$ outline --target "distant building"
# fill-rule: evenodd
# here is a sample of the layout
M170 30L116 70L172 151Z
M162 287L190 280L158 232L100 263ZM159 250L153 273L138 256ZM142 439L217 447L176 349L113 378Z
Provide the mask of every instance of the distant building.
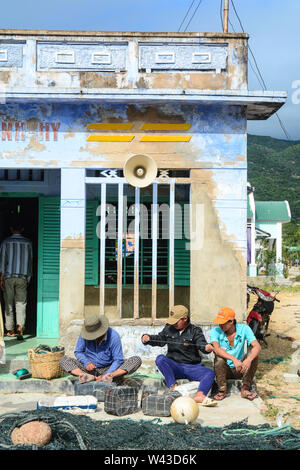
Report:
M248 204L247 217L248 221L247 226L248 250L247 260L248 268L248 276L253 277L258 275L257 256L257 252L261 245L262 238L268 240L270 249L276 249L276 263L274 267L274 274L279 277L283 277L282 250L282 224L287 223L291 221L291 213L288 201L255 201L253 189L248 183Z
M193 322L210 323L220 306L229 305L236 310L238 319L244 319L246 302L247 241L246 237L247 209L247 120L267 119L286 102L287 92L249 91L247 81L248 34L244 33L175 33L0 30L0 148L1 168L0 173L2 238L6 235L8 214L16 211L25 217L27 234L34 242L36 276L33 281L28 327L40 338L56 337L71 342L78 333L84 316L93 311L105 312L114 326L138 337L146 328L154 328L164 323L171 306L179 303L189 306ZM157 177L144 189L130 185L123 172L126 160L135 154L149 157L158 165Z

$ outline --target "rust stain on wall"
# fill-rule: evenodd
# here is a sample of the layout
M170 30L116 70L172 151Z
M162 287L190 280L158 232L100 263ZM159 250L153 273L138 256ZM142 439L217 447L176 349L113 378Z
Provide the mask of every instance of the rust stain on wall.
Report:
M245 304L243 284L241 280L245 280L245 260L232 239L226 232L220 221L212 200L216 197L216 184L213 180L211 171L191 170L194 181L191 186L191 211L192 233L196 226L196 205L201 205L204 212L203 229L203 237L201 249L193 249L197 246L192 241L191 248L191 312L193 320L212 321L219 308L226 306L231 307L235 310L239 319L243 316Z
M29 150L33 150L39 152L46 150L46 146L40 142L39 141L37 136L35 135L34 135L30 137L30 141L28 145L25 147L24 152L28 151Z
M117 88L117 74L113 73L108 73L86 72L79 72L80 87L85 88Z

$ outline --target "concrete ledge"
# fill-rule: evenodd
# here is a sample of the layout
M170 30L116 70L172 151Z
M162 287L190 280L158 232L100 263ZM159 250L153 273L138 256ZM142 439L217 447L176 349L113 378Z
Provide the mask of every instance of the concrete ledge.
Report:
M68 378L54 379L50 380L40 379L33 379L35 378L20 380L16 378L10 374L0 374L0 393L60 393L66 395L74 395L74 382Z

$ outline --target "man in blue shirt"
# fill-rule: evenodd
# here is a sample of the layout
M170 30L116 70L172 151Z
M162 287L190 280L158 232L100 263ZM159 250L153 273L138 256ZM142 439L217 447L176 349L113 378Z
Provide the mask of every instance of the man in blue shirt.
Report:
M237 324L235 318L235 313L232 308L225 307L220 309L217 316L213 321L219 325L211 330L210 335L210 342L214 348L215 358L215 363L214 363L216 379L218 387L218 392L213 398L217 400L222 400L226 397L227 381L228 378L242 379L241 397L251 400L258 397L256 393L250 393L250 389L258 364L258 356L261 350L260 345L249 326L245 324ZM251 346L251 350L245 358L245 340L248 346Z
M101 381L111 382L118 377L135 372L141 366L141 359L137 356L132 356L124 361L121 341L119 333L113 329L109 327L109 322L106 316L95 315L91 315L85 318L83 326L74 351L76 359L68 356L63 356L60 361L61 368L67 372L79 377L79 381L82 383L96 380Z

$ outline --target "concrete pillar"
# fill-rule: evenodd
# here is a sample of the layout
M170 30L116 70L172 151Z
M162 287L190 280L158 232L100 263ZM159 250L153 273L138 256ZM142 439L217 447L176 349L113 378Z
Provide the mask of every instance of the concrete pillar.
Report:
M63 169L61 171L61 237L60 260L60 282L59 305L59 321L60 337L65 336L67 329L73 320L83 319L84 313L85 264L85 213L86 203L85 180L85 169Z
M277 222L277 228L276 226L277 231L276 242L276 276L281 277L283 277L283 272L282 253L282 224L279 222Z
M247 268L246 251L246 242L244 253L234 247L234 243L228 240L227 234L223 232L213 201L209 195L213 183L210 180L210 172L205 170L191 170L192 181L191 186L191 251L190 302L191 318L193 322L211 322L221 307L230 307L235 310L238 321L244 320L246 309L246 272ZM242 219L241 224L246 225Z
M251 221L251 259L250 264L248 267L248 275L251 277L256 277L257 275L256 253L256 239L255 218L255 206L254 195L252 191L249 196L249 201L250 205L253 215Z

